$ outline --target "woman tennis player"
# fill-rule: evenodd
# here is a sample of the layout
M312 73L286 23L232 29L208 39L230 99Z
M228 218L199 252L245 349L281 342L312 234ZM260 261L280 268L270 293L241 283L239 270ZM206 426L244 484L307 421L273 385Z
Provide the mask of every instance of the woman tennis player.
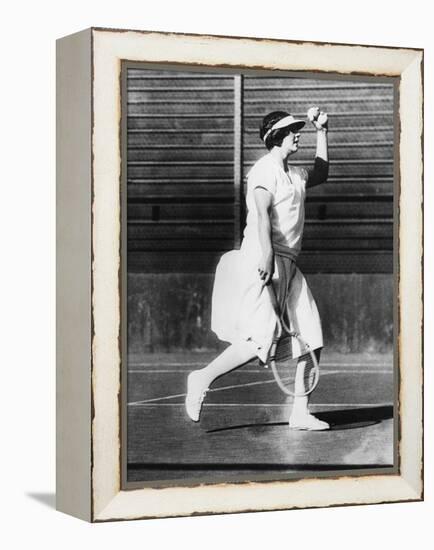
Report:
M217 267L212 298L212 329L222 341L230 342L229 346L207 366L189 373L187 382L186 411L191 420L198 422L205 393L215 379L245 364L256 357L266 364L276 328L277 315L266 285L272 285L281 311L287 307L291 326L315 352L318 361L323 343L321 325L317 307L304 277L296 265L301 246L305 214L304 206L306 189L325 182L328 174L327 116L315 107L308 110L308 117L318 132L314 168L307 170L288 163L288 158L297 152L300 132L306 123L283 111L275 111L264 117L260 130L260 137L269 153L258 160L249 172L246 198L248 213L241 248L224 254ZM308 406L309 396L295 396L289 422L289 428L303 430L327 430L329 425L310 414ZM308 357L294 343L292 352L298 359L297 369L306 369Z

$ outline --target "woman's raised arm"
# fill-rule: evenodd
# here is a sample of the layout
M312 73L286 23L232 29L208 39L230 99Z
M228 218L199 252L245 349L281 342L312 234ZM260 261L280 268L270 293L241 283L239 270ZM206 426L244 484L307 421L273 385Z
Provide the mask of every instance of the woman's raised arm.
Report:
M317 140L314 167L308 171L308 177L306 187L312 187L323 183L327 180L329 168L327 131L328 131L328 119L326 113L320 112L318 108L311 108L313 109L308 111L308 117L316 129L317 133Z

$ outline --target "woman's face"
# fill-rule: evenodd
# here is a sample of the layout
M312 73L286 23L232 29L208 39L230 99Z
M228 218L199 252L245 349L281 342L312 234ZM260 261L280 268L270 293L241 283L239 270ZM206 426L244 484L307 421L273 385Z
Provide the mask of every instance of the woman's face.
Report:
M283 152L285 156L290 155L298 151L298 144L300 136L300 131L290 131L288 135L283 139L281 147Z

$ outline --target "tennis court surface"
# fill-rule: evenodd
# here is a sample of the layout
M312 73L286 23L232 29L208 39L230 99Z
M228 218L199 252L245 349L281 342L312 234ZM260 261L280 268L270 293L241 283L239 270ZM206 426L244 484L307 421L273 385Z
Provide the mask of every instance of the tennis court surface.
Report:
M331 430L322 432L290 431L287 425L291 401L277 386L271 371L253 362L216 380L205 398L200 423L193 423L186 415L184 408L187 373L206 364L216 355L214 353L186 353L131 355L128 360L127 438L128 444L128 481L185 480L211 481L253 478L282 478L287 474L305 476L313 473L343 470L360 470L393 466L394 448L393 406L395 393L392 354L322 354L320 385L311 397L311 412L331 424Z

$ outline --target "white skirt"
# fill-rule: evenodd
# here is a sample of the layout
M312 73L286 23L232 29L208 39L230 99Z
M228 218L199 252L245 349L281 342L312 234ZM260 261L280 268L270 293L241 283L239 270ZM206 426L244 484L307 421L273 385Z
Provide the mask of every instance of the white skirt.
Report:
M212 312L211 327L220 340L232 343L243 341L251 342L253 353L266 363L276 327L276 316L267 288L262 285L257 269L257 256L242 249L228 252L221 257L216 270L212 299ZM313 350L323 347L321 323L317 307L306 281L300 270L296 267L287 298L290 328L301 335ZM297 339L292 339L293 357L299 357L304 352L300 349ZM276 264L272 282L277 295L280 281Z

